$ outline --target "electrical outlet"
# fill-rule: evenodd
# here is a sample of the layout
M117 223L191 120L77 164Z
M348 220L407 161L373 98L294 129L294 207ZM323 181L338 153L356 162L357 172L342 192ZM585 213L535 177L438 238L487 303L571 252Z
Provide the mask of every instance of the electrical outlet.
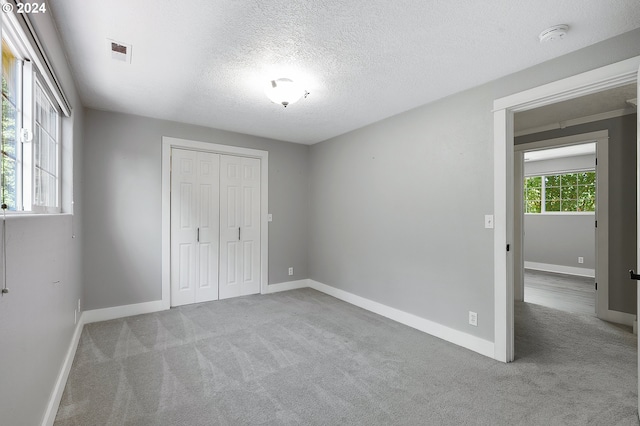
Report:
M294 274L294 269L293 267L289 267L288 271L288 275L291 276Z
M584 262L584 257L578 257L578 262L579 264L583 264Z
M469 311L469 324L473 326L477 326L477 313L472 311Z

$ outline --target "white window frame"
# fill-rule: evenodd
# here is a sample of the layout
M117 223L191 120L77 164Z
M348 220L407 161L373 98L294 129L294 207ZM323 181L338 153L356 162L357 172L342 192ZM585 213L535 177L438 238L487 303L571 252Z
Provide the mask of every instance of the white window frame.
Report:
M30 167L32 187L31 194L31 212L38 213L47 213L52 214L61 212L61 156L62 152L61 147L61 113L60 108L48 91L46 85L41 82L41 78L37 72L34 72L32 82L33 91L32 102L33 119L30 121L32 128L31 134L34 136L29 144L32 148L31 151L31 163ZM37 102L35 98L36 93L35 86L39 87L47 101L52 105L56 112L56 127L55 131L56 145L56 153L55 188L55 205L36 205L34 188L35 184L35 155L33 147L35 142L36 120L35 119L35 108L37 108Z
M11 20L2 15L2 38L6 43L19 62L18 80L18 116L16 121L17 141L16 155L18 159L17 163L16 202L16 210L6 211L8 215L23 214L56 214L62 212L62 137L62 110L59 103L53 95L45 79L36 69L37 68L31 60L25 39ZM35 124L35 110L36 106L35 91L35 84L39 85L48 101L53 105L57 113L56 134L56 201L54 206L45 206L35 205L34 183L35 179L35 162L33 144ZM24 140L23 131L30 136L30 140Z

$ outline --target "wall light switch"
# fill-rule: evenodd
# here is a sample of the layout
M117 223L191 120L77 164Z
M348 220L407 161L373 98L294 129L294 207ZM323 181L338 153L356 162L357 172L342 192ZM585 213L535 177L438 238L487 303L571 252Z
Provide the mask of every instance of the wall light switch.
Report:
M494 216L492 215L485 215L484 224L485 222L485 228L489 229L493 229L494 227Z
M273 218L272 219L272 214L268 214L267 218L268 220L268 222L272 222Z

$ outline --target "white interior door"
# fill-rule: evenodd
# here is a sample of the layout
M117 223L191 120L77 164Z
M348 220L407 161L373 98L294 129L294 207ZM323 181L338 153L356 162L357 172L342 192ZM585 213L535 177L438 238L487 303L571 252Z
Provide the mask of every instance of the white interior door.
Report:
M219 155L180 149L172 149L171 194L171 306L175 306L218 299L219 211Z
M198 163L198 182L197 186L198 192L198 210L197 215L198 219L197 246L198 254L196 259L198 267L196 272L197 280L195 303L204 302L218 299L219 255L219 166L220 155L200 152L197 159Z
M260 292L260 159L222 155L220 161L220 278L219 295L220 299L258 293Z

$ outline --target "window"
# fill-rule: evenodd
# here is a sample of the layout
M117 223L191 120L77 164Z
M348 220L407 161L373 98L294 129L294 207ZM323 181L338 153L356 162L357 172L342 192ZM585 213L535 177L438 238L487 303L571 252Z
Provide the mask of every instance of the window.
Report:
M1 185L1 204L6 204L8 210L16 210L18 202L17 198L19 177L18 170L18 161L20 157L18 150L17 137L18 119L19 117L17 73L16 67L17 59L4 40L2 40L2 125L1 148L2 160L0 173Z
M41 81L39 75L30 61L18 54L18 50L12 47L18 45L12 37L3 32L2 39L2 128L1 149L2 159L0 173L1 202L6 205L8 211L27 211L51 213L60 212L60 115L58 107Z
M524 184L524 191L525 213L568 212L595 212L596 174L593 170L585 171L541 176L533 176L525 177Z
M40 83L36 81L34 94L35 100L35 114L33 138L34 162L34 193L33 204L34 208L55 209L59 206L58 197L59 189L58 168L60 151L58 141L59 115L53 103L45 93Z

